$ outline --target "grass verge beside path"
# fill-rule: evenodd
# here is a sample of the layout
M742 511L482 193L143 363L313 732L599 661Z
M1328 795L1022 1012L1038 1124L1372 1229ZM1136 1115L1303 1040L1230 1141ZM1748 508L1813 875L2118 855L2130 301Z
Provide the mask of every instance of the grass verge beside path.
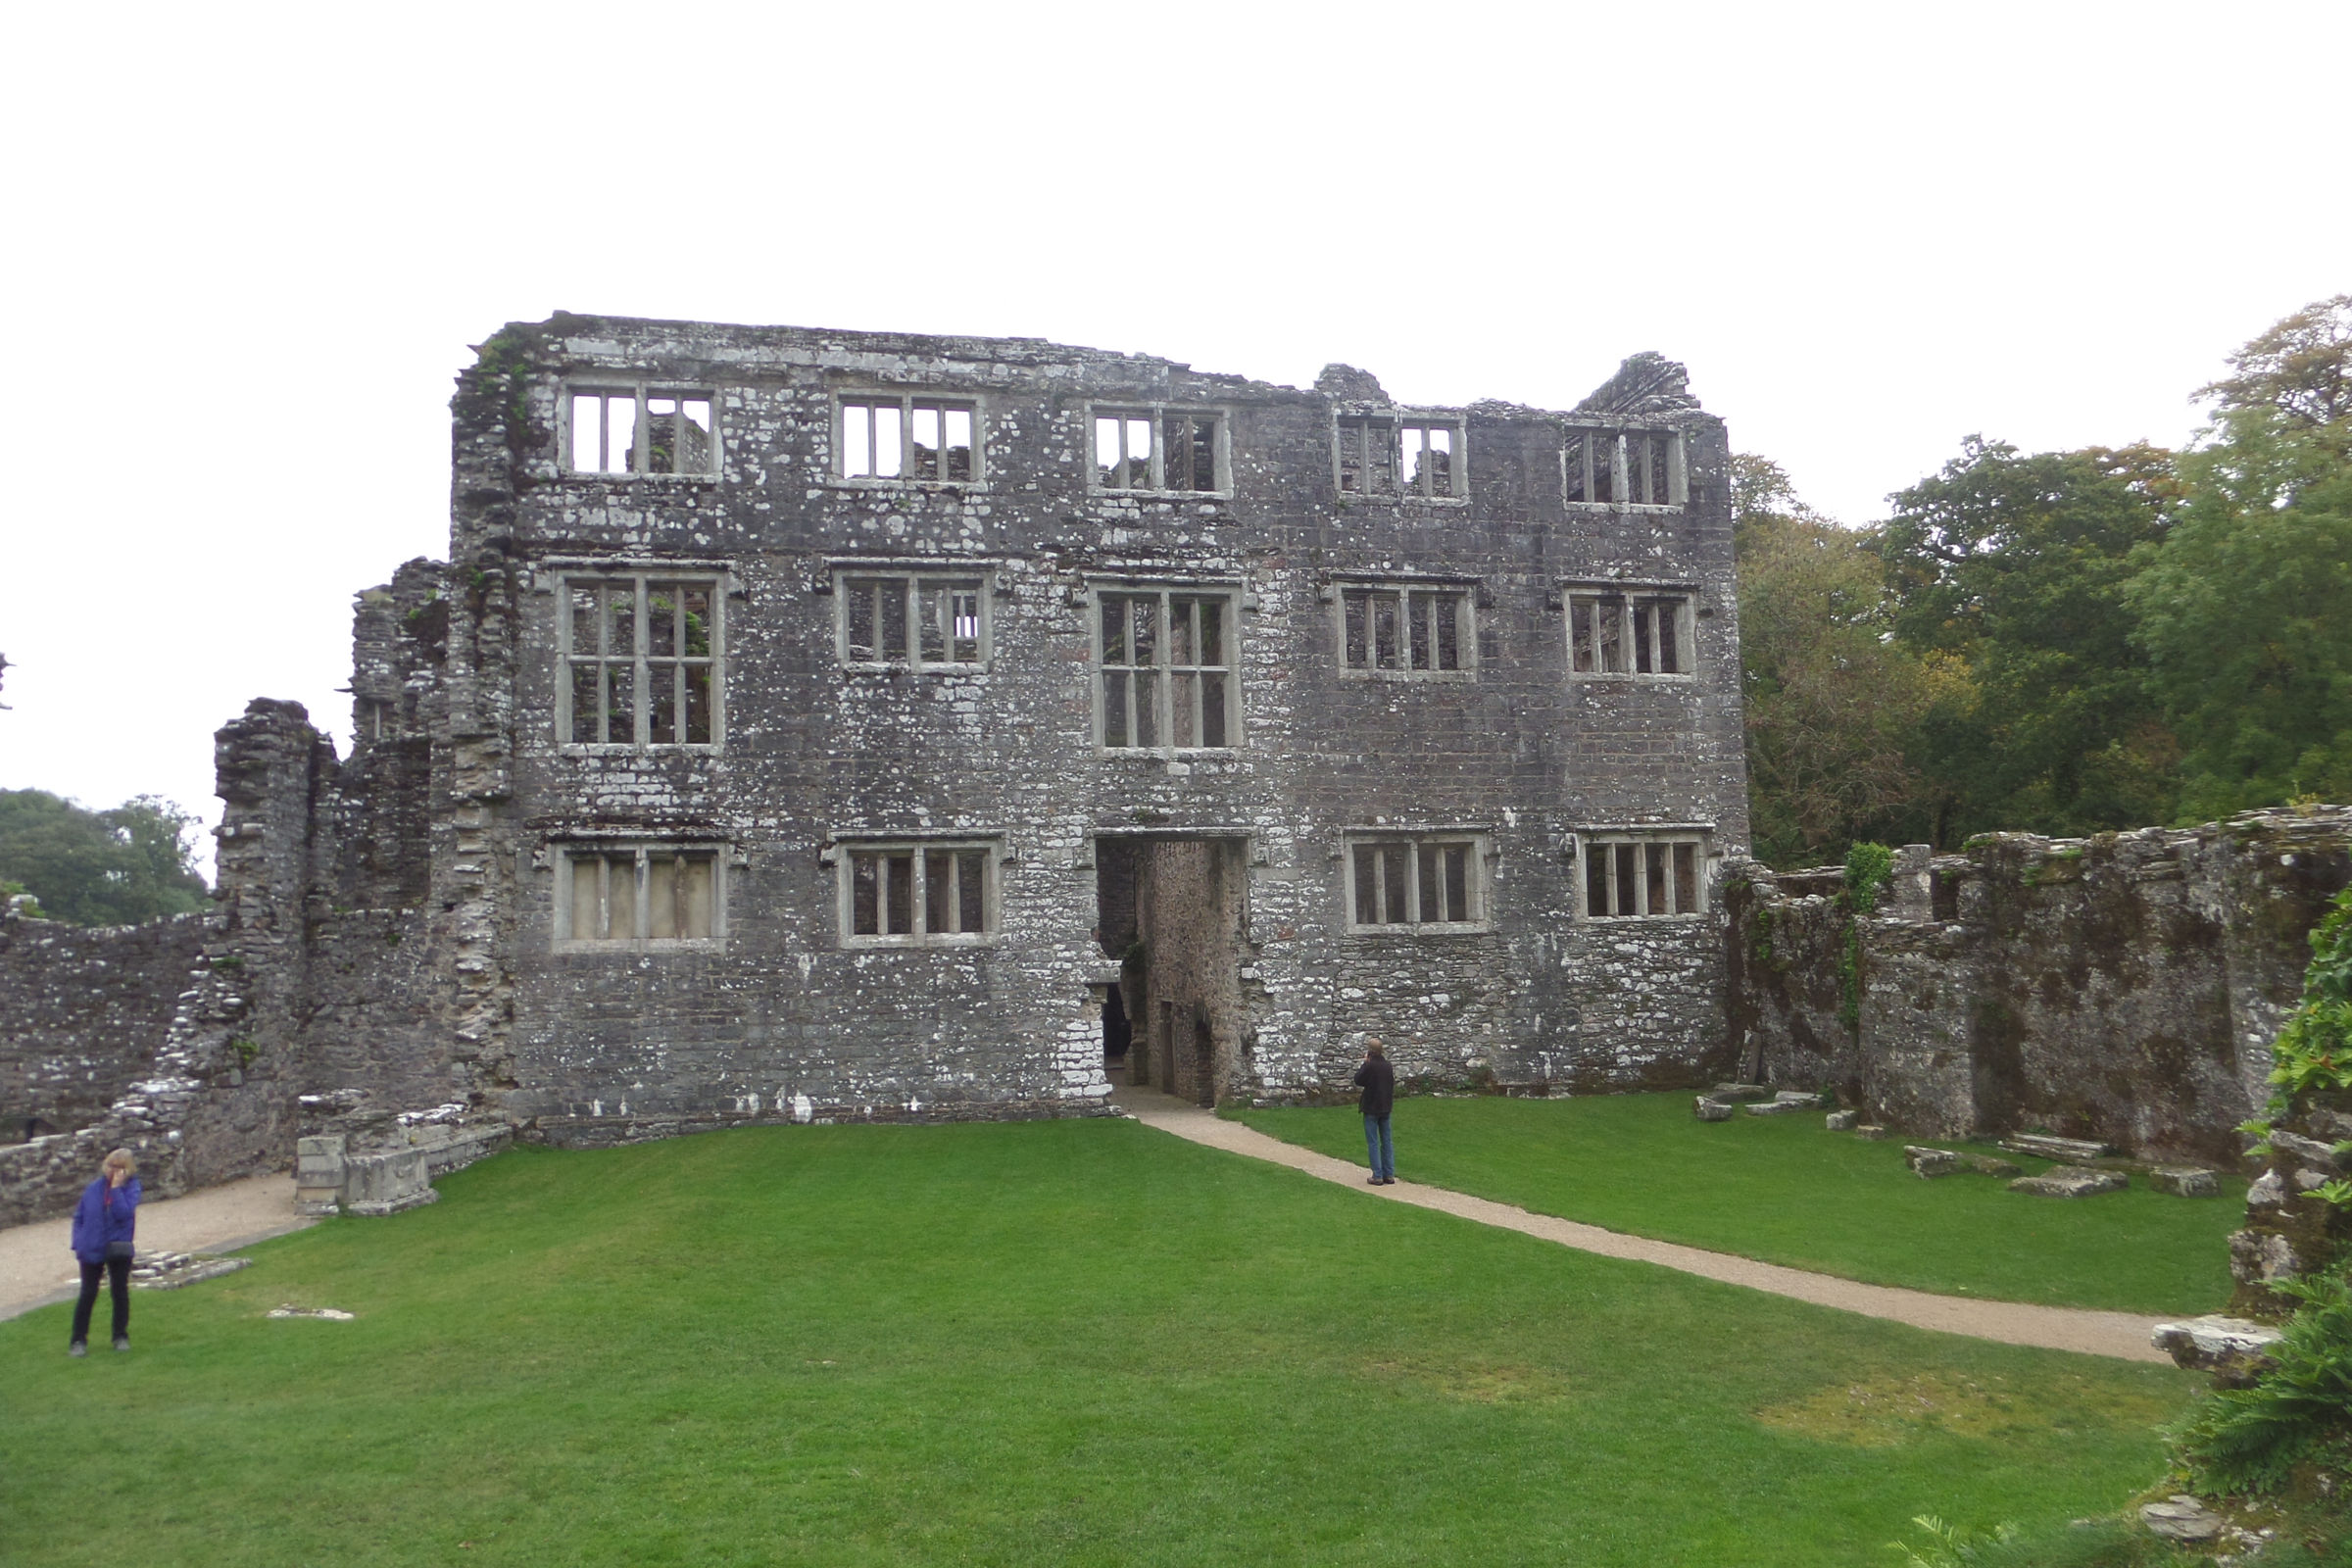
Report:
M1409 1098L1398 1102L1393 1122L1401 1176L1613 1230L1878 1284L2025 1302L2163 1314L2219 1310L2230 1292L2226 1237L2243 1223L2244 1181L2225 1177L2220 1198L2189 1200L2156 1193L2135 1177L2131 1191L2079 1200L2053 1200L2009 1193L2003 1181L1968 1173L1925 1181L1908 1172L1898 1140L1872 1142L1826 1132L1820 1112L1698 1123L1687 1093L1547 1100ZM1271 1136L1360 1163L1364 1154L1360 1118L1350 1108L1242 1110L1240 1120ZM2048 1163L2002 1153L2033 1172Z
M131 1355L67 1359L65 1306L0 1324L8 1393L0 1440L0 1538L11 1565L140 1563L1121 1564L1877 1564L1912 1515L2047 1523L2119 1506L2161 1463L2151 1426L2179 1409L2192 1383L2180 1372L1933 1336L1543 1243L1358 1195L1113 1120L990 1126L756 1129L593 1152L517 1150L445 1179L440 1203L383 1220L342 1219L254 1248L252 1268L183 1292L138 1296ZM267 1320L279 1302L349 1309L354 1322Z

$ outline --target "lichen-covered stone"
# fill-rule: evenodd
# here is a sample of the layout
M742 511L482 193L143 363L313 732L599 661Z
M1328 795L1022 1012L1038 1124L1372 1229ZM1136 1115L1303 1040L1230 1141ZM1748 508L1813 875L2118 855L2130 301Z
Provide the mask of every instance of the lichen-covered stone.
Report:
M2217 1173L2204 1168L2176 1166L2156 1166L2148 1171L2149 1184L2156 1191L2186 1198L2205 1198L2219 1196L2220 1188Z
M1960 1168L1960 1158L1953 1152L1939 1149L1916 1146L1904 1146L1905 1160L1914 1174L1923 1178L1935 1178L1952 1174Z
M2009 1183L2009 1191L2053 1198L2072 1199L2127 1189L2130 1181L2123 1173L2079 1166L2053 1165L2038 1176L2024 1177Z

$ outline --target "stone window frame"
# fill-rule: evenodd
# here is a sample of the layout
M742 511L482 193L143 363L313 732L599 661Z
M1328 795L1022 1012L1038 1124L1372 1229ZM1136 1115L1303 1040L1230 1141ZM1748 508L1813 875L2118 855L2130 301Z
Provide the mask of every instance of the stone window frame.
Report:
M1483 579L1460 574L1335 573L1325 584L1320 597L1332 607L1332 628L1337 669L1342 679L1436 681L1442 683L1474 683L1479 677L1478 613L1485 596ZM1383 668L1374 664L1356 665L1350 662L1348 596L1363 593L1397 593L1404 632L1399 651L1406 655L1406 668ZM1410 666L1411 615L1406 596L1458 596L1456 643L1459 666L1451 669L1418 668ZM1433 661L1437 647L1433 621L1431 647ZM1367 627L1367 655L1372 653L1371 633Z
M722 951L726 945L729 871L736 858L726 841L714 837L651 835L568 837L549 843L549 861L554 871L551 947L555 953L670 953ZM654 937L655 859L667 858L674 863L686 859L710 861L708 936ZM600 880L610 898L610 864L624 855L635 858L634 884L630 891L633 927L644 934L625 937L582 937L575 935L580 895L577 879L582 862L596 861Z
M1223 405L1105 399L1086 402L1081 411L1087 489L1092 494L1109 497L1142 497L1207 501L1232 500L1235 494L1231 410ZM1212 421L1212 489L1173 488L1165 484L1166 442L1164 438L1165 421L1171 417ZM1099 448L1101 420L1120 421L1121 466L1128 478L1135 459L1126 454L1127 421L1148 421L1154 435L1147 461L1149 484L1107 485L1102 480Z
M1487 934L1496 929L1493 908L1495 851L1491 825L1396 825L1348 828L1342 834L1340 891L1345 934L1350 937L1409 936L1413 938ZM1444 851L1464 850L1466 918L1423 918L1428 897L1422 883L1428 851ZM1369 896L1377 916L1388 914L1388 901L1400 885L1407 918L1363 920L1363 901ZM1361 881L1367 851L1372 858L1376 881L1369 889ZM1442 881L1436 894L1442 916L1451 901ZM1387 871L1394 864L1402 874L1392 880ZM1398 858L1392 858L1399 849L1406 852Z
M1008 858L1002 834L956 832L905 834L839 833L829 837L821 860L833 868L836 883L835 935L837 946L846 951L967 950L995 948L1003 943L1003 866ZM902 855L908 858L907 911L912 929L903 932L881 931L861 933L856 929L858 862L861 858ZM952 900L961 893L966 857L976 851L983 857L979 894L982 925L979 931L930 930L932 858L948 856L954 878ZM889 925L887 887L876 886L877 924Z
M1679 427L1623 423L1574 423L1563 426L1560 455L1562 502L1571 510L1669 513L1689 506L1687 444ZM1638 464L1630 460L1638 442L1645 460ZM1654 494L1661 480L1666 494L1659 499Z
M1713 909L1710 883L1712 827L1702 824L1602 826L1584 829L1574 835L1576 919L1586 922L1640 920L1692 921L1704 918ZM1662 887L1666 908L1650 906L1654 889ZM1596 893L1608 907L1597 912L1592 907ZM1687 863L1690 879L1686 886L1682 873ZM1625 886L1630 867L1632 887Z
M1457 411L1397 406L1339 405L1331 413L1331 472L1334 491L1343 505L1409 502L1434 506L1466 507L1470 501L1466 414ZM1427 433L1443 429L1450 434L1447 489L1440 494L1423 466L1412 484L1407 481L1405 460L1407 430L1422 432L1420 447L1427 451ZM1386 425L1383 461L1393 488L1348 487L1349 426L1354 424L1355 471L1360 474L1374 473L1371 440L1376 425Z
M733 575L726 567L707 563L672 563L636 558L602 561L588 558L554 562L539 581L553 589L556 603L556 666L555 734L562 753L574 756L664 753L714 754L724 751L726 723L728 604L734 593ZM579 742L571 739L574 694L574 616L570 591L575 582L612 583L626 579L635 582L637 604L632 676L634 732L629 741ZM689 657L652 655L648 624L651 582L705 585L710 589L712 620L709 665L710 741L651 741L651 705L644 701L653 661L684 667ZM604 659L602 654L576 657Z
M830 449L825 483L847 489L914 490L965 493L989 489L989 468L987 461L988 412L986 400L974 391L847 385L833 388L829 396ZM941 472L930 475L907 473L889 475L848 473L848 409L854 406L870 408L894 404L899 407L902 460L914 449L913 424L918 407L941 411L942 438L936 461ZM964 478L946 477L946 415L950 412L968 413L971 422L971 474ZM869 423L869 457L873 449Z
M1085 594L1091 673L1092 739L1098 757L1144 757L1167 760L1227 757L1247 749L1242 696L1240 618L1250 602L1239 582L1229 578L1105 576L1089 578ZM1221 670L1227 678L1222 711L1226 740L1222 746L1108 744L1107 704L1111 671L1152 668L1160 714L1170 713L1177 672ZM1159 636L1152 665L1104 664L1102 600L1107 596L1131 598L1155 594L1161 602L1163 631L1169 600L1180 598L1193 601L1215 599L1223 602L1224 662L1217 665L1172 665L1165 661L1170 639ZM1133 733L1131 701L1121 720L1127 733ZM1195 682L1196 710L1201 708L1200 683ZM1196 712L1196 734L1205 714Z
M716 483L723 475L724 454L720 392L718 386L589 373L564 380L558 406L557 457L559 470L565 478L598 482ZM667 398L678 401L681 417L685 401L705 401L709 404L710 459L709 468L683 471L649 471L646 466L652 456L652 420L645 412L649 401ZM575 425L578 398L609 398L632 396L638 405L632 436L631 467L618 470L575 467ZM605 444L610 418L608 405L600 403L600 448Z
M829 559L816 589L834 598L834 642L837 666L847 672L973 675L985 673L994 665L996 606L1004 568L997 560L961 562L944 558L842 558ZM857 660L851 658L852 583L858 578L868 583L905 578L908 600L905 613L908 647L904 658ZM927 585L944 589L960 584L976 584L978 592L979 644L977 661L923 659L919 637L920 590ZM944 638L953 654L953 636Z
M1699 591L1694 583L1592 578L1558 582L1555 607L1563 615L1568 677L1580 681L1688 684L1697 680L1697 633ZM1620 605L1624 606L1619 647L1633 647L1627 669L1601 669L1601 615ZM1655 609L1664 602L1674 605L1672 648L1682 668L1656 669L1668 648ZM1585 648L1578 647L1580 611L1590 606L1585 624L1591 627L1591 639ZM1642 639L1638 601L1650 608L1647 637ZM1639 665L1645 652L1653 667L1645 670ZM1589 660L1589 667L1579 667L1580 656Z

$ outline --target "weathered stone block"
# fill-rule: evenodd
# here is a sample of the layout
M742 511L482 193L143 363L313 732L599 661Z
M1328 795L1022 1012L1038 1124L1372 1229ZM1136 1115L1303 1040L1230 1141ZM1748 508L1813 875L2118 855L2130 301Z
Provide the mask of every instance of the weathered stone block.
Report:
M1836 1110L1829 1113L1825 1122L1827 1130L1835 1132L1846 1132L1854 1130L1858 1122L1858 1111L1850 1110Z
M2246 1229L2232 1233L2229 1240L2232 1277L2241 1285L2266 1285L2278 1279L2297 1277L2302 1271L2303 1264L2286 1237L2273 1232Z
M1876 1124L1859 1124L1852 1129L1857 1138L1872 1141L1883 1141L1889 1137L1888 1130L1884 1126Z
M1729 1121L1739 1109L1738 1104L1712 1100L1705 1096L1698 1096L1694 1102L1693 1112L1697 1120L1704 1122L1718 1122Z
M2009 1183L2009 1190L2038 1196L2072 1199L2127 1189L2130 1181L2122 1173L2069 1165L2053 1165L2039 1176L2026 1177Z
M2092 1141L2068 1139L2045 1134L2018 1133L2002 1140L2001 1147L2010 1151L2070 1163L2080 1163L2112 1155L2114 1152L2110 1145Z
M2158 1166L2148 1170L2149 1185L2156 1191L2186 1198L2206 1198L2219 1196L2220 1190L2218 1175L2211 1170L2193 1167Z
M1748 1103L1745 1107L1747 1113L1756 1116L1769 1116L1788 1114L1816 1108L1816 1102L1812 1097L1808 1096L1800 1100L1775 1100Z
M1953 1152L1939 1149L1917 1146L1905 1146L1904 1152L1907 1163L1914 1174L1923 1178L1936 1178L1951 1174L1960 1168L1960 1158Z
M2198 1543L2218 1540L2224 1529L2224 1520L2187 1494L2176 1494L2171 1501L2145 1504L2140 1509L2142 1521L2152 1533L2169 1540L2184 1543Z
M350 1157L347 1161L343 1204L345 1212L356 1215L382 1216L435 1201L440 1195L429 1185L424 1151L408 1150Z
M2246 1319L2221 1315L2209 1315L2186 1321L2159 1323L2152 1332L2152 1345L2168 1353L2181 1368L2211 1372L2217 1387L2248 1387L2270 1362L2269 1349L2280 1337L2279 1329Z

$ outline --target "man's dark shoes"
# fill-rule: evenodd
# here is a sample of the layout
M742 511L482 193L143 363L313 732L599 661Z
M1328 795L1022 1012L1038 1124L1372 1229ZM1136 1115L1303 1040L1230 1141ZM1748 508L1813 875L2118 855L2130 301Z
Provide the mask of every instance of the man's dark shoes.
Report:
M72 1341L69 1346L69 1356L76 1358L86 1357L87 1352L86 1345L80 1341Z

